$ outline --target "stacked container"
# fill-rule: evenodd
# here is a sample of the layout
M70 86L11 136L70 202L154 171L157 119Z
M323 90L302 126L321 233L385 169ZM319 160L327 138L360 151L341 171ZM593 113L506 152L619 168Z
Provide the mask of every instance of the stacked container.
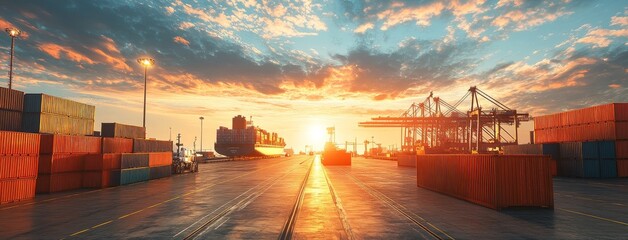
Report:
M59 135L50 135L46 134L41 136L40 147L40 154L38 170L37 187L37 193L49 193L77 189L82 188L82 178L85 160L92 154L101 154L102 139L98 137L81 136Z
M10 90L7 88L0 87L0 131L19 131L21 128L23 105L24 97L24 93L19 91L14 90Z
M149 157L149 153L125 153L121 155L121 163L120 184L125 185L139 182L148 181L150 178Z
M417 186L469 201L480 205L499 210L508 207L553 207L553 183L550 172L548 156L536 155L500 155L478 154L430 154L426 155L417 155Z
M133 148L134 155L136 155L143 160L138 160L138 164L133 166L126 166L129 168L125 168L124 163L121 175L121 184L127 184L161 178L170 176L172 172L172 150L173 146L171 141L164 141L145 139L134 139Z
M417 154L398 154L397 157L398 166L401 167L416 167Z
M128 125L117 123L102 123L101 128L101 136L103 137L120 138L124 138L137 139L145 137L145 128L143 127Z
M88 188L105 188L120 185L121 155L125 153L131 153L133 149L133 139L104 137L106 138L102 138L102 153L90 155L86 160L83 175L83 187Z
M560 148L559 144L555 143L548 144L535 144L513 145L503 146L503 153L507 155L546 155L551 157L550 164L550 169L553 176L557 176L557 163L561 158L560 152Z
M26 132L73 135L82 135L84 136L93 134L94 123L95 107L90 105L52 96L44 94L26 94L24 97L24 114L22 120L22 130Z
M27 133L16 132L0 131L0 204L29 199L33 198L35 194L36 181L38 168L38 160L40 148L40 135Z
M558 175L576 177L628 177L628 159L622 155L626 146L623 142L628 141L628 103L613 103L593 107L564 112L535 118L535 143L561 143L561 158L557 161Z

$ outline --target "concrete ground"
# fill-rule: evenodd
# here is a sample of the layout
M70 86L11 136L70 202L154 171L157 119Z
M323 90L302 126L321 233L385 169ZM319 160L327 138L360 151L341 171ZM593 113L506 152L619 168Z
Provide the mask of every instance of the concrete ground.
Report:
M628 239L628 179L599 180L558 178L554 179L555 209L511 209L497 211L416 187L416 169L399 167L395 161L354 158L352 166L322 166L317 158L308 155L282 158L202 164L198 174L185 174L138 184L98 190L86 190L37 196L35 200L0 206L0 239L116 239L137 238L160 239L277 239L283 233L295 239Z

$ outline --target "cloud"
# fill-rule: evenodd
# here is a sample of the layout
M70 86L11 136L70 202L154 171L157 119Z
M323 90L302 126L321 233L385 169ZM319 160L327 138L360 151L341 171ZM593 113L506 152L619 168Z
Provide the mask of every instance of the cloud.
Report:
M180 36L175 36L173 40L175 41L173 42L179 43L184 45L189 46L189 41L184 38Z
M613 16L611 21L611 25L628 26L628 16Z
M613 41L610 39L616 37L621 37L623 38L628 37L628 29L613 30L605 29L593 29L587 33L587 35L581 38L576 41L578 43L585 43L594 45L596 47L605 47L609 46Z
M368 30L373 28L374 26L374 24L372 23L366 23L357 27L354 31L354 33L361 33L359 34L366 32Z
M426 26L430 25L430 19L435 16L438 16L445 9L445 5L441 2L434 2L430 4L414 7L400 7L388 9L381 12L377 14L378 20L383 20L383 24L380 30L386 30L393 26L410 21L414 21L417 25L422 26Z
M95 62L88 57L76 51L69 47L56 44L52 43L44 43L39 45L38 49L44 52L56 59L60 59L63 57L75 62L80 63L94 64Z

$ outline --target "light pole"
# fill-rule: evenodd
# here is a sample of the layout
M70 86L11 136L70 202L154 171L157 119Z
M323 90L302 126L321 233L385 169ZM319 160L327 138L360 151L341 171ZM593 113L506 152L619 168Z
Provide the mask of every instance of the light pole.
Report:
M14 50L14 44L15 38L19 36L21 32L19 29L13 28L7 28L4 30L8 33L11 38L10 60L9 73L9 79L8 88L11 89L12 89L12 70L13 66Z
M201 129L200 144L200 152L204 151L203 150L202 145L203 147L203 123L204 117L203 116L199 117L199 118L201 122Z
M146 117L146 102L147 82L147 68L152 65L153 65L155 61L153 59L149 58L141 58L137 59L138 62L139 63L144 66L144 94L143 113L143 126L145 129Z

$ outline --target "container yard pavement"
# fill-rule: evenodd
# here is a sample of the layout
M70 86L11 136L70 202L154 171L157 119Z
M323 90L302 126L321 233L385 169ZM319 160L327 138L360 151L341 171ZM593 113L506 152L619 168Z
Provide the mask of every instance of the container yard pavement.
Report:
M515 238L536 239L628 239L628 179L599 180L554 178L555 209L509 209L497 211L416 187L416 168L398 167L396 161L354 158L351 166L322 166L317 158L310 156L295 156L286 158L224 162L201 165L198 174L185 174L142 183L100 190L38 195L34 200L0 206L0 239L73 239L119 239L123 238L178 239L194 238L205 239L223 238L276 239L285 233L294 238L355 239L375 238L380 239L511 239Z

